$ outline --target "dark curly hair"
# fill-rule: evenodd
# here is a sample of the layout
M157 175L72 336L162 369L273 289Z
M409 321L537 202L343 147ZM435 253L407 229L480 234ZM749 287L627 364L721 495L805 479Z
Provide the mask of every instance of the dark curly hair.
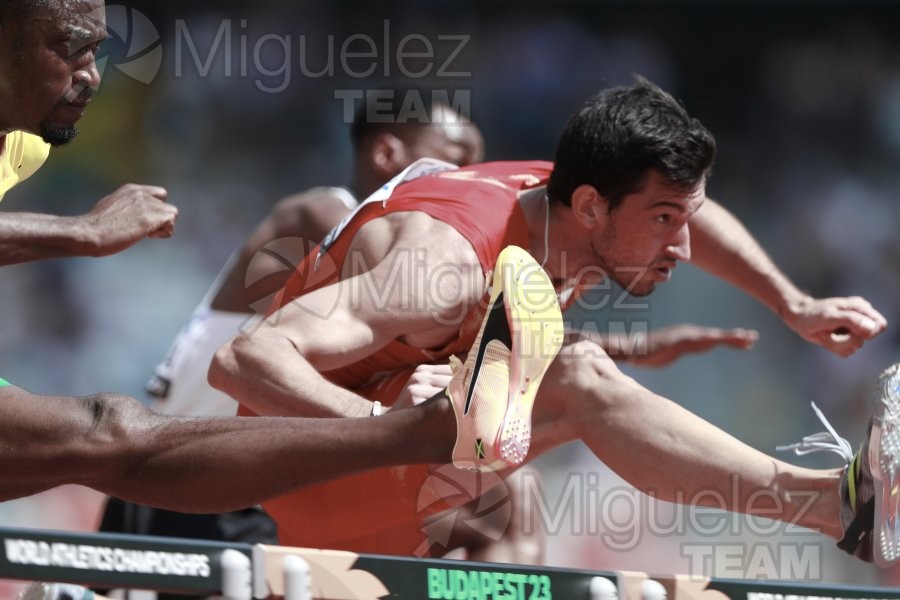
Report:
M714 137L699 121L689 116L682 105L656 85L641 77L637 77L634 85L607 89L595 96L569 121L560 138L554 168L548 186L548 194L552 201L570 204L572 192L581 185L590 184L605 198L611 211L620 205L625 196L639 191L650 171L656 170L677 190L687 192L696 188L711 172L716 146Z

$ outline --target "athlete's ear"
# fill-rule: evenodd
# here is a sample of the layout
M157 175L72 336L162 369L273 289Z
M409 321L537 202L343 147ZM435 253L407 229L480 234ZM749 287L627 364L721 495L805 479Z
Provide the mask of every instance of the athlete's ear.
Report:
M388 133L379 133L373 142L370 160L373 169L380 179L386 182L408 165L407 151L404 143L395 135Z
M608 219L608 204L605 198L591 185L585 184L576 188L571 196L571 203L572 213L581 225L588 229L594 229L605 226Z

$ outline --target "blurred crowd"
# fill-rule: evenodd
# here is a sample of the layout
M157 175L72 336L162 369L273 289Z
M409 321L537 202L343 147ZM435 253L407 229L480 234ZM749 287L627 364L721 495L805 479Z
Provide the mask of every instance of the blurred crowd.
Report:
M875 376L900 356L900 235L900 169L900 4L885 2L504 2L410 1L390 4L304 1L196 2L188 3L131 2L111 15L105 79L72 148L56 150L40 175L5 197L2 209L74 214L127 181L164 185L181 211L174 239L147 241L116 257L44 262L4 268L0 296L6 317L0 328L0 359L5 377L34 392L84 394L110 389L141 397L148 375L234 248L279 197L313 186L347 183L350 147L343 97L399 81L442 91L467 104L486 137L488 160L552 158L557 134L570 113L595 91L642 74L673 93L716 135L720 151L708 192L743 220L792 279L816 296L862 295L892 322L887 332L852 358L840 359L801 341L760 304L685 265L640 308L616 290L599 290L591 296L600 309L575 308L568 316L576 323L598 328L647 322L653 327L681 322L759 329L761 339L752 352L718 350L658 371L630 370L640 381L766 452L821 429L808 406L813 399L854 446L862 440ZM646 537L630 552L565 526L550 536L549 562L561 566L683 572L691 569L684 544L717 541L699 531ZM69 490L39 499L0 504L0 522L11 525L93 528L91 496ZM623 485L579 447L568 447L540 460L552 504L572 473L599 472L606 490ZM804 537L802 544L822 544L823 580L877 584L876 572L832 551L830 542ZM734 542L752 545L801 538L753 536L751 527L735 526ZM839 466L825 460L805 460L812 466Z

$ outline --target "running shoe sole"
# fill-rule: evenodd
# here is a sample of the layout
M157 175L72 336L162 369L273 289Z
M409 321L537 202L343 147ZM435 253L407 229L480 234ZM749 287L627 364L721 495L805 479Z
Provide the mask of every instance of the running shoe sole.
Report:
M462 416L457 415L458 427L471 429L475 424L466 419L475 393L487 387L489 392L502 396L495 401L504 403L498 408L504 411L502 422L493 439L479 439L480 445L474 452L475 460L468 460L469 449L458 447L460 439L477 438L475 434L458 436L457 446L454 450L454 463L457 467L475 470L496 470L521 465L527 456L531 440L531 414L541 380L562 346L564 331L558 300L549 277L525 250L511 245L500 254L494 273L492 291L486 315L473 350L477 353L470 380L465 388L466 398ZM509 360L509 381L480 381L481 367L485 360ZM482 382L482 389L475 389Z
M868 459L875 485L875 515L877 519L875 525L874 556L876 564L883 568L891 567L900 556L900 528L898 528L898 513L900 513L900 362L885 370L879 377L877 390L878 412L873 421L869 439Z

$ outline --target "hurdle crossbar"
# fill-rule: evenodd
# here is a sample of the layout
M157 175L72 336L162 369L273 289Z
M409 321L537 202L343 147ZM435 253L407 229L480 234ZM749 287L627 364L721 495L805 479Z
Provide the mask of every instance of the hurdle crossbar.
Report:
M384 598L409 600L759 600L900 600L900 590L804 582L722 579L670 575L658 576L640 572L611 572L501 564L381 556L332 551L257 545L254 549L254 598L283 597L287 600L306 600L303 595L292 596L286 582L285 564L290 556L300 557L308 567L309 589L314 600L380 600Z
M274 595L289 600L379 600L386 598L405 600L700 600L900 600L900 590L803 582L724 579L667 575L659 576L638 572L611 572L456 561L415 559L263 545L253 546L144 536L63 533L59 532L0 528L0 578L75 583L92 587L139 589L175 592L190 595L219 595L231 600L266 599Z
M0 528L0 578L17 580L61 582L110 589L142 589L202 596L214 594L237 597L234 592L224 593L225 584L233 589L243 577L234 570L246 569L246 599L250 597L250 562L252 547L248 545L219 543L196 540L99 533L91 534L5 528ZM227 559L223 568L223 556Z

